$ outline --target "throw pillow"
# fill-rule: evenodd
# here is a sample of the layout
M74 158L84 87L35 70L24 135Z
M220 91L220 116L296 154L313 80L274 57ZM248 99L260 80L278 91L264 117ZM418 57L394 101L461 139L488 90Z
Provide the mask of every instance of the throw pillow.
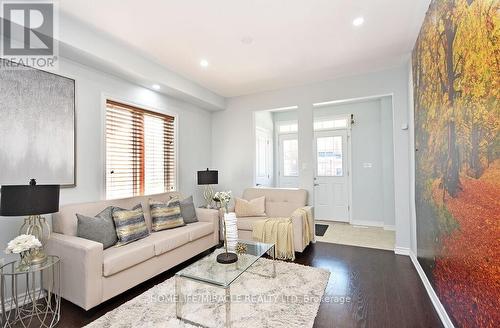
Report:
M239 198L235 198L235 212L237 217L249 217L266 216L265 209L265 196L261 196L263 197L256 198L249 201Z
M191 223L198 222L198 220L196 216L196 212L193 200L193 196L191 196L187 198L181 201L180 200L181 215L185 223L187 224Z
M149 235L149 231L145 221L143 210L141 205L137 204L132 210L128 210L116 207L113 210L112 214L116 229L116 233L118 238L117 246L121 246L148 236Z
M109 206L94 217L90 217L79 214L76 214L78 222L77 225L77 236L83 238L101 243L103 244L103 248L106 249L116 244L118 240L112 215L113 207Z
M181 214L181 209L179 200L177 198L173 198L166 202L167 203L158 201L150 200L150 209L152 221L152 231L158 231L179 227L186 225Z

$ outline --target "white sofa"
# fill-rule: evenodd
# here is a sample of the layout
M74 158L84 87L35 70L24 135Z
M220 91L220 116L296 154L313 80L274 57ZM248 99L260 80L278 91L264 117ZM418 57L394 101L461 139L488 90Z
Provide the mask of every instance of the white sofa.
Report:
M147 225L151 231L151 218L149 208L149 199L162 200L168 200L170 195L181 196L175 192L162 194L63 206L58 213L54 214L52 219L54 232L46 244L47 253L61 257L61 296L67 300L87 310L191 258L196 255L217 245L219 241L218 211L207 209L196 209L198 221L178 228L156 232L145 238L120 247L113 247L103 250L103 244L77 237L77 222L76 213L88 216L94 216L108 206L112 205L124 208L131 208L140 202L144 210L144 214Z
M294 238L294 251L301 252L308 246L303 241L303 216L292 215L295 210L299 208L304 208L313 212L313 207L307 206L308 198L308 194L307 190L301 189L269 188L246 188L243 193L242 198L246 200L251 200L260 197L265 196L265 211L267 217L291 217L293 226ZM237 218L238 238L246 240L252 240L252 233L254 221L263 219L263 217L244 217L242 218ZM310 217L309 225L314 232L314 220Z

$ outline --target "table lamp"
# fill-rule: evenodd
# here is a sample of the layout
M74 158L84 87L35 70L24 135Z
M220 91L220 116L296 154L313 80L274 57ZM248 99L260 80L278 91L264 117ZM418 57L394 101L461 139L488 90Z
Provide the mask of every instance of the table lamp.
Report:
M58 212L59 208L59 201L60 185L37 185L35 179L31 179L29 185L6 185L1 187L0 196L0 216L28 216L24 221L20 229L19 234L27 234L34 235L42 244L43 249L44 242L50 237L50 228L45 219L41 214L46 214ZM47 257L43 250L40 249L32 254L31 265L37 265L42 264L46 261Z
M197 174L197 179L198 185L204 185L205 187L204 192L203 194L206 202L206 206L207 208L211 208L211 203L212 205L214 191L213 190L212 185L217 184L218 184L218 171L216 170L209 170L208 168L204 171L198 171Z

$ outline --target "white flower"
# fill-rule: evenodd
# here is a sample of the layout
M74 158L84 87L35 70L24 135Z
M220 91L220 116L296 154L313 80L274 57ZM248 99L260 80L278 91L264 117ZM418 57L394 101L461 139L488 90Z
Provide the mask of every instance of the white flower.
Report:
M229 202L231 199L231 191L218 191L220 192L216 192L213 198L214 198L214 200L218 201L224 206L226 206Z
M5 251L5 253L9 254L12 253L16 253L16 254L27 251L31 249L41 248L42 246L41 242L35 237L36 236L30 235L22 234L9 242Z

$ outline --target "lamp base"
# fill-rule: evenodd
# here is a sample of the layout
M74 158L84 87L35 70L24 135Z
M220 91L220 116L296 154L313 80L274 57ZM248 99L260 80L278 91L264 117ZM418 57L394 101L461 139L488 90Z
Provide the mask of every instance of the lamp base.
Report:
M211 209L213 200L214 191L211 185L205 185L204 192L203 194L205 199L207 209Z
M239 259L238 258L237 254L229 252L225 253L227 252L217 255L217 262L223 264L230 264L235 262Z
M45 264L47 260L47 256L43 250L44 244L50 236L50 228L45 219L39 215L32 215L26 218L20 229L19 234L26 234L35 236L42 244L42 248L37 249L32 251L30 255L30 262L29 260L31 266L39 266Z

